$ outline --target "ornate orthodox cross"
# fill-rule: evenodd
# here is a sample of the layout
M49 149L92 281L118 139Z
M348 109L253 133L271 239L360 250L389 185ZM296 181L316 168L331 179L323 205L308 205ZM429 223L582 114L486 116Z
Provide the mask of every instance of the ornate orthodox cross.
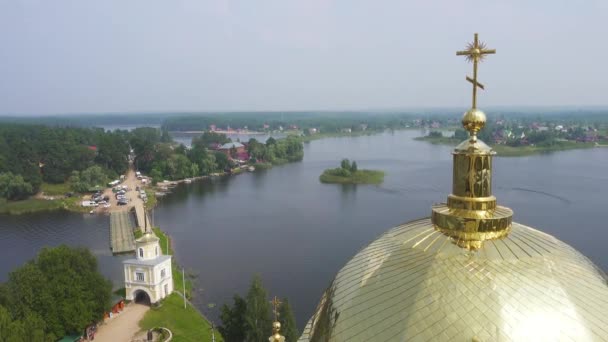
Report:
M474 35L474 42L467 45L467 50L461 51L457 51L456 55L460 56L465 55L468 62L473 62L473 79L467 76L466 80L472 83L473 87L472 108L475 109L476 107L476 101L477 87L484 89L484 85L477 81L477 72L478 62L480 62L484 59L486 54L495 54L497 50L493 49L486 49L485 43L478 41L478 35L476 32Z
M273 305L273 310L275 321L279 320L278 319L278 309L279 307L282 303L277 296L274 296L273 300L269 302Z

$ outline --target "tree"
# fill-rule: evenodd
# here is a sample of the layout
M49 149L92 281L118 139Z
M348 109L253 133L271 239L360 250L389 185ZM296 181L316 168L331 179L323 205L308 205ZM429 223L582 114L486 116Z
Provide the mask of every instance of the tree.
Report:
M131 131L129 142L135 153L135 164L138 169L147 172L152 168L152 163L154 159L155 149L156 144L161 141L161 136L159 130L151 127L140 127Z
M71 176L68 181L72 190L76 192L87 192L91 188L97 186L104 186L107 182L108 178L106 172L102 167L96 165L88 168L80 172L78 171L73 171Z
M287 298L284 298L281 305L279 307L278 318L281 325L281 331L286 341L297 341L299 337L294 314Z
M341 168L347 170L351 171L351 165L349 159L343 159L341 162Z
M228 158L224 153L220 152L215 152L214 154L216 162L217 168L219 170L225 170L230 167L230 164Z
M238 295L234 295L232 308L225 304L221 308L220 318L223 325L217 328L226 342L241 342L245 340L246 334L246 324L245 317L247 305L246 301Z
M276 139L272 138L274 137L269 137L266 141L266 145L269 146L273 145L277 143Z
M358 168L356 161L353 161L351 165L351 172L353 173L357 172Z
M42 249L36 258L20 268L10 273L7 285L9 307L15 319L30 323L26 326L43 327L45 333L55 336L62 336L68 333L80 331L90 323L101 319L105 311L109 309L112 284L98 272L97 260L87 248L73 248L63 245L58 247Z
M11 200L17 200L26 198L33 193L33 188L31 184L25 181L21 175L15 175L10 172L5 173L0 173L0 198L5 198Z
M246 342L257 342L266 340L272 325L270 305L268 300L266 291L263 287L259 275L255 275L252 280L246 299L246 311L245 315L246 329Z

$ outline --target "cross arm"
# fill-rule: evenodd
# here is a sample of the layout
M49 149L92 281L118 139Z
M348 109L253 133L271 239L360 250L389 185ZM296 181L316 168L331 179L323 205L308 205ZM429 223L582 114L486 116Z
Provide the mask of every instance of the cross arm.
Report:
M477 86L482 89L485 90L484 85L477 81L467 76L466 79L466 80L470 82L474 85Z

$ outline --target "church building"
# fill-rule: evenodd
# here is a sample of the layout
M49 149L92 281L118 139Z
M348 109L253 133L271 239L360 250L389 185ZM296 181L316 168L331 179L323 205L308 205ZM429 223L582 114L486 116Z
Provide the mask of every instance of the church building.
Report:
M159 238L148 229L143 236L135 241L136 245L136 258L123 261L126 295L126 299L137 302L141 302L153 304L164 298L173 292L173 287L171 255L162 255L162 251L159 244Z

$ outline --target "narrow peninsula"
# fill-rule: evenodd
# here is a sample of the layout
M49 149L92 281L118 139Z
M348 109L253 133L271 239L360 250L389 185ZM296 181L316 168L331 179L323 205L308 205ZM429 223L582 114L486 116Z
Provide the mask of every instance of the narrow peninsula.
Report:
M349 184L381 184L384 179L384 172L379 170L359 170L356 161L352 161L352 163L347 159L343 159L339 168L327 169L321 174L319 178L322 183Z

